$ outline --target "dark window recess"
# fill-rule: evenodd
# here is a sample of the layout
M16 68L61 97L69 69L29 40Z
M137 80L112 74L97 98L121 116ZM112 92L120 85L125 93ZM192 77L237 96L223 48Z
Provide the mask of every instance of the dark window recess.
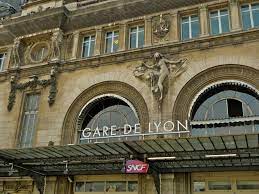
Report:
M242 102L239 101L234 99L227 99L228 105L228 111L229 117L239 117L243 116L243 113Z

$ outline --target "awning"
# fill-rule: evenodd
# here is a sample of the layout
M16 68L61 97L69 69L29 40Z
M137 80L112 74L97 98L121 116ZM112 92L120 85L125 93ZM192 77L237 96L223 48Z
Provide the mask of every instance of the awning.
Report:
M4 149L0 150L0 159L3 163L0 166L0 176L4 176L8 171L11 162L18 171L20 167L40 172L46 175L64 175L65 165L67 162L70 175L81 174L95 174L120 173L125 161L129 159L136 159L143 160L149 163L161 173L174 172L208 171L227 170L247 170L259 169L259 153L258 134L247 134L245 135L233 135L206 137L197 137L163 138L152 139L137 141L115 142L78 145L54 146L17 149ZM162 160L149 161L146 159L154 157L176 157L171 160L162 159ZM217 157L217 155L226 155L222 157Z

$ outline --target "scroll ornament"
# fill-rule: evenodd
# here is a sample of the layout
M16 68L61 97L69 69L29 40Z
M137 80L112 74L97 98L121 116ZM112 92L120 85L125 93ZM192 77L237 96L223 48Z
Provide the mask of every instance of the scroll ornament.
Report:
M153 95L157 98L159 103L161 103L164 97L165 83L166 77L167 79L170 73L171 77L175 78L177 77L185 71L187 59L186 58L175 60L169 60L164 57L161 53L156 52L153 57L154 59L154 63L150 65L146 62L142 62L141 66L137 66L133 73L135 77L148 82L151 88Z
M50 106L54 104L57 92L57 75L58 71L57 66L53 66L50 73L50 78L48 79L43 80L39 80L38 76L34 75L33 75L29 77L31 79L27 82L23 83L17 83L17 76L11 76L10 85L11 83L11 89L9 95L8 101L8 105L7 107L8 111L11 111L14 105L16 97L16 92L17 90L22 91L28 88L34 90L39 86L43 88L45 88L48 86L50 86L49 94L48 98L48 102Z

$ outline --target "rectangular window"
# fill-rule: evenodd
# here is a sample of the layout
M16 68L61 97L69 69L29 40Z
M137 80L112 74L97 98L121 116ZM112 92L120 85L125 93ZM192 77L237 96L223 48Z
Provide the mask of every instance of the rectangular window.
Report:
M205 190L205 185L206 185L204 181L195 181L194 180L193 185L194 192L204 192Z
M39 95L37 94L29 94L31 95L27 95L25 99L25 103L23 116L21 129L20 136L20 147L24 148L25 147L32 147L34 134L35 134L37 118L39 102Z
M3 71L4 69L4 64L6 56L6 54L4 53L0 53L0 71Z
M83 41L82 56L83 58L93 56L94 52L95 44L95 36L86 36L88 37L84 37Z
M229 14L227 9L221 9L223 10L211 11L210 14L210 21L211 33L212 35L216 35L229 32L230 31L229 18Z
M210 181L209 180L208 185L209 190L231 190L231 182L229 181Z
M199 17L196 15L190 15L192 16L188 16L182 17L181 30L181 34L182 40L186 40L196 38L200 35L200 28Z
M113 32L108 32L106 33L105 42L105 53L112 53L117 51L119 47L119 31L111 31Z
M144 45L144 26L138 26L130 28L130 41L129 48L131 49L138 48L142 48Z
M237 189L240 190L259 190L259 181L257 180L258 181L254 180L256 181L237 181Z
M259 3L254 3L256 4L250 4L242 5L241 7L242 17L243 29L246 30L250 29L251 28L259 27Z

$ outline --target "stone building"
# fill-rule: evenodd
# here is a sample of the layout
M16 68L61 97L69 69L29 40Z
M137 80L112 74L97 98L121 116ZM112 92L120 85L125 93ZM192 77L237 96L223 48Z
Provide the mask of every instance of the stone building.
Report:
M0 193L35 194L157 194L219 194L223 193L254 194L259 192L259 147L258 143L259 121L259 1L252 0L68 0L28 0L15 2L15 6L5 2L0 3L1 16L0 33L0 185ZM127 163L132 161L149 167L148 173L133 173L127 172Z

